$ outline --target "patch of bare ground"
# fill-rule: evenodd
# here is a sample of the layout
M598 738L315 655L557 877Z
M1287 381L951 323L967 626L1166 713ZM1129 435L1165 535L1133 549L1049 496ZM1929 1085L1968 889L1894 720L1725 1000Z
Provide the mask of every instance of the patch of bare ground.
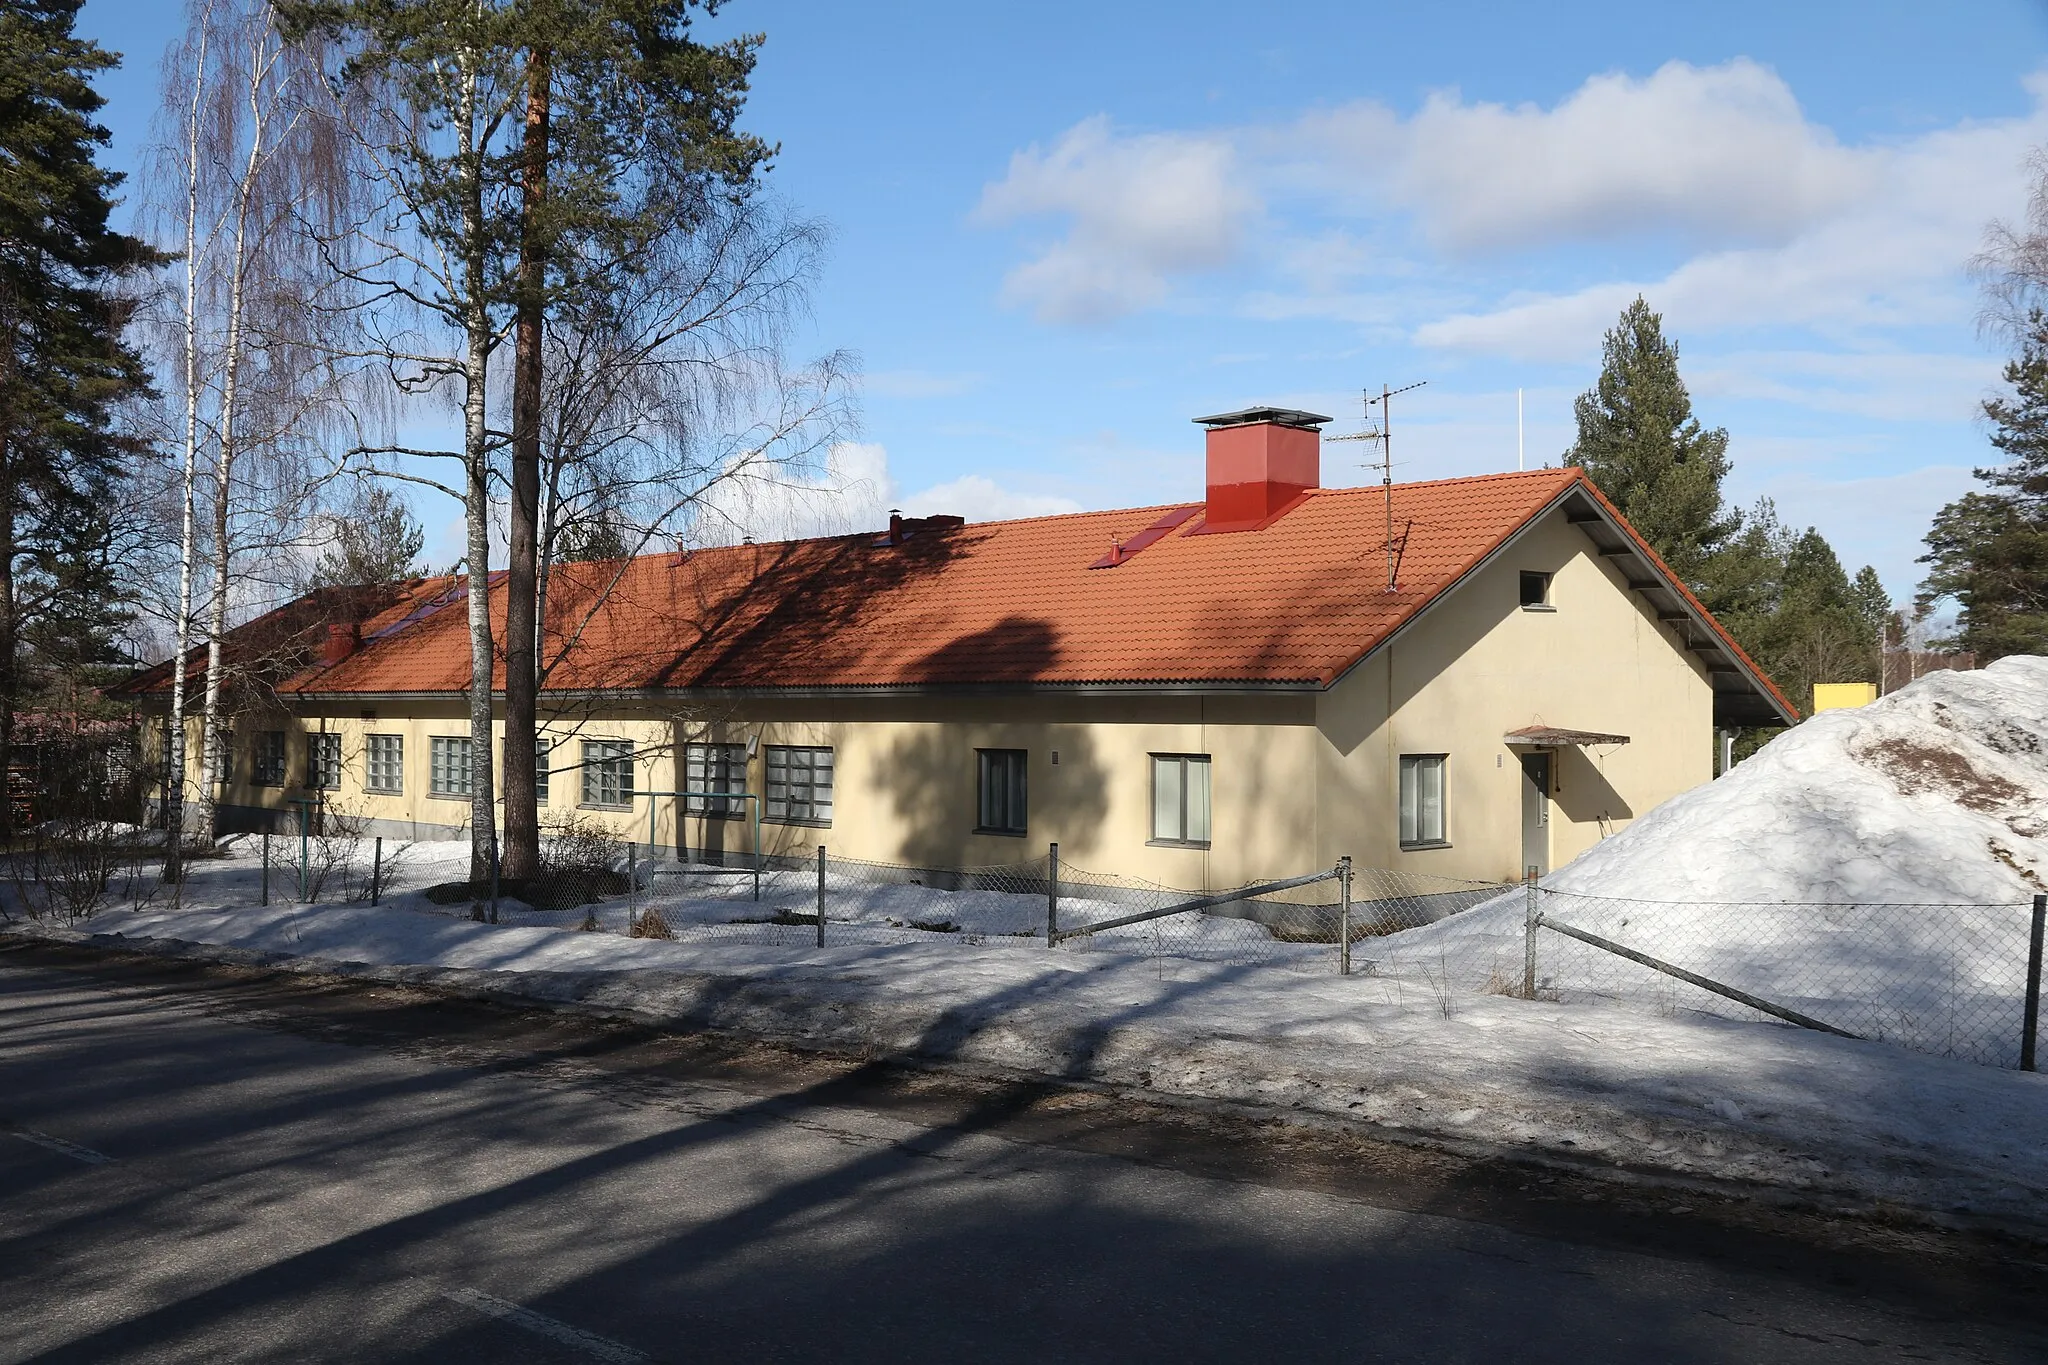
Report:
M1971 810L2005 818L2014 808L2032 805L2029 791L2003 776L1979 769L1968 757L1956 750L1900 738L1885 738L1862 747L1855 756L1886 775L1903 795L1930 793L1944 796Z

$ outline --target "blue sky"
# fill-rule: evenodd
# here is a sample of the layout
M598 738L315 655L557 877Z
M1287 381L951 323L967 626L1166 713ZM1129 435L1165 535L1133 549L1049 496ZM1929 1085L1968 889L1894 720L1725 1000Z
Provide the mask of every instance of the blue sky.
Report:
M1851 566L1874 562L1896 596L1910 594L1926 520L1989 455L1975 407L1996 382L2000 355L1976 334L1976 302L1962 268L1990 218L2024 210L2028 149L2048 143L2048 6L2032 3L1485 6L840 4L738 0L711 27L768 34L747 122L783 148L773 176L783 194L835 230L807 342L863 357L863 443L842 462L904 508L988 517L1198 497L1202 446L1190 417L1259 401L1316 408L1353 430L1361 388L1429 381L1396 411L1397 478L1425 478L1515 467L1517 388L1524 389L1529 463L1553 462L1571 440L1571 399L1595 378L1601 333L1638 288L1665 315L1702 419L1731 430L1732 498L1774 497L1787 521L1820 526ZM81 27L129 58L103 85L119 163L132 165L147 129L157 64L182 5L88 0ZM1368 480L1341 445L1325 458L1326 484ZM420 508L438 538L447 511Z

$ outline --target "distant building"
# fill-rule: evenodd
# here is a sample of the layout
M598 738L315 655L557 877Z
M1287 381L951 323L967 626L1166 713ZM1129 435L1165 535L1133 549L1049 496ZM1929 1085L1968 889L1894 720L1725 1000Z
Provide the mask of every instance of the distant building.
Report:
M1875 683L1852 682L1848 683L1817 683L1813 685L1811 713L1816 715L1828 710L1855 708L1875 701L1880 693Z
M1563 468L1351 490L1320 488L1320 415L1264 407L1207 418L1206 497L1190 502L977 525L949 517L899 519L871 533L556 567L550 578L547 648L568 651L542 693L544 818L573 811L630 837L697 852L750 854L757 820L765 853L801 859L822 842L836 855L936 867L996 865L1042 854L1049 840L1080 865L1186 887L1226 886L1354 858L1363 864L1460 877L1508 878L1561 863L1659 803L1712 777L1716 727L1789 724L1795 710L1579 470ZM397 834L452 835L468 820L471 760L463 692L470 676L464 582L446 577L294 604L245 628L277 660L239 721L219 788L224 819L245 827L280 820L292 800L312 796ZM161 664L127 689L162 715L171 669Z

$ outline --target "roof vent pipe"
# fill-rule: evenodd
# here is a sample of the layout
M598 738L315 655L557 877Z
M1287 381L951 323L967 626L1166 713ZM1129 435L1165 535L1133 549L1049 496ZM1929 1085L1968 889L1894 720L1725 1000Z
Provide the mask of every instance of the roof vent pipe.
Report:
M1293 409L1258 407L1193 419L1206 428L1206 516L1202 531L1207 533L1259 530L1277 520L1319 485L1320 428L1330 417Z

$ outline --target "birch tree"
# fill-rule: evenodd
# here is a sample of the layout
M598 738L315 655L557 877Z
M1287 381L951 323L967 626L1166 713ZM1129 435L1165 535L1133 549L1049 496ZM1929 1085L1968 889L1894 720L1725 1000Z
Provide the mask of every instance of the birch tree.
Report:
M179 580L175 611L171 786L167 788L167 826L183 827L186 658L193 644L195 584L204 569L206 650L200 732L203 761L200 826L212 835L235 698L221 644L236 615L266 607L293 588L292 577L269 568L300 540L335 469L319 445L345 376L332 355L309 342L316 257L305 224L331 220L347 200L348 182L327 100L319 97L318 69L303 50L283 40L268 0L188 0L186 35L167 57L156 178L160 200L174 200L183 254L175 344L180 378L182 463ZM166 875L177 875L176 840L168 842Z

